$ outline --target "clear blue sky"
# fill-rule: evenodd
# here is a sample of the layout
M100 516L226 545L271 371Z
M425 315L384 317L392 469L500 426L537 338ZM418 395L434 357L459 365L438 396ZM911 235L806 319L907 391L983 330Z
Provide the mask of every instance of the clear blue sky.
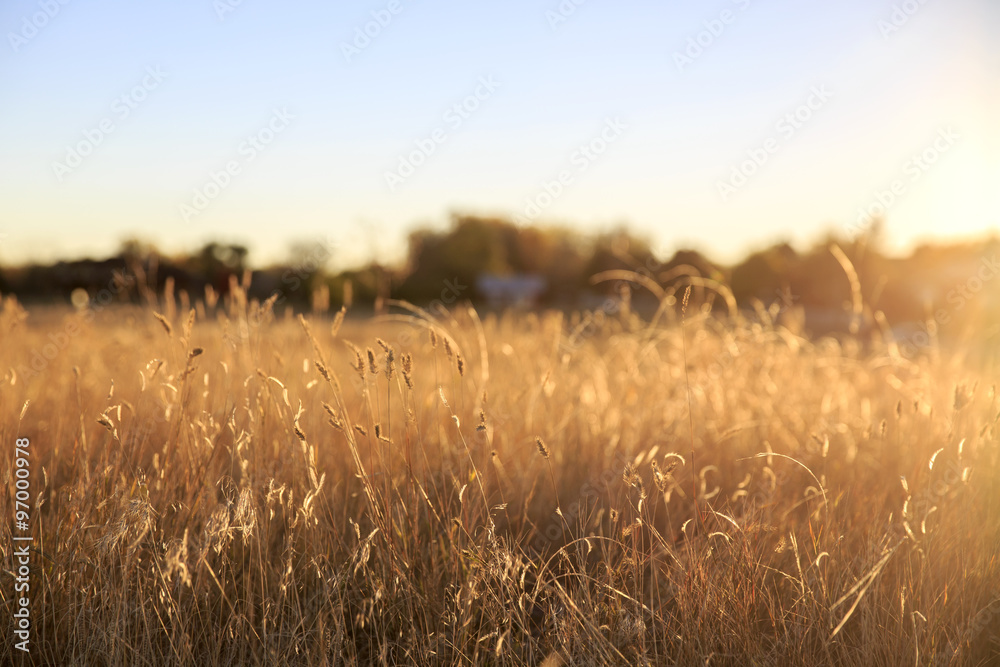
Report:
M194 248L210 238L247 243L256 264L284 258L290 241L322 236L333 240L340 264L402 257L406 232L417 225L445 226L450 211L524 216L528 199L547 204L536 218L599 231L623 222L650 236L663 253L691 244L724 261L775 239L810 242L827 229L850 227L862 208L900 181L887 215L889 239L900 249L922 238L983 233L1000 227L1000 129L1000 5L989 0L885 2L724 1L683 3L587 0L557 23L560 0L493 3L410 0L339 3L244 0L101 1L11 0L0 5L0 263L110 252L129 235L152 240L168 251ZM419 143L435 150L392 189L386 178ZM749 153L768 159L725 197L719 190ZM344 55L374 12L386 23L363 49ZM210 180L229 163L239 169L220 190ZM677 59L699 35L704 46L687 63ZM550 204L544 187L563 173L565 182ZM796 127L781 120L811 100ZM448 110L478 92L462 115ZM195 190L215 197L198 211ZM933 164L907 162L926 151ZM587 157L578 148L593 141L594 151Z

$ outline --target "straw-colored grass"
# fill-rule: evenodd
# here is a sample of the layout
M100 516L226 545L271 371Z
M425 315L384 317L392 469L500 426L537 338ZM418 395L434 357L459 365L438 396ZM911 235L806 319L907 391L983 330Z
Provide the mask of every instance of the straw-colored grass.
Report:
M995 363L972 363L961 345L905 359L882 337L808 340L772 321L776 313L709 315L697 289L684 315L671 295L653 325L632 312L565 315L556 312L479 316L468 307L432 314L398 303L382 318L271 315L269 304L248 303L238 290L226 300L179 314L165 305L107 307L98 312L24 311L8 296L0 316L0 443L12 454L16 437L30 438L34 546L31 575L32 643L25 664L164 665L386 664L1000 665L1000 487ZM10 455L2 469L2 622L11 629L13 470ZM3 664L25 660L9 638L0 649Z

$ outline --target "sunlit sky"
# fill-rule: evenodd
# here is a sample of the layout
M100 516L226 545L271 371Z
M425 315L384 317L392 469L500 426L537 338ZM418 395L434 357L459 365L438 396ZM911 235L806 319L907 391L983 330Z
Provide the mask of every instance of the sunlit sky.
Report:
M445 227L452 212L513 216L598 232L626 223L664 252L694 246L723 261L780 239L807 245L832 228L849 234L862 208L893 198L885 208L889 242L901 252L921 239L976 235L1000 228L1000 4L989 0L795 2L750 0L680 3L592 0L477 2L394 0L344 2L240 0L103 1L9 0L0 6L0 263L111 253L127 236L151 240L170 253L195 248L210 239L245 243L257 265L285 258L291 241L323 237L335 244L339 264L403 257L407 231L417 226Z

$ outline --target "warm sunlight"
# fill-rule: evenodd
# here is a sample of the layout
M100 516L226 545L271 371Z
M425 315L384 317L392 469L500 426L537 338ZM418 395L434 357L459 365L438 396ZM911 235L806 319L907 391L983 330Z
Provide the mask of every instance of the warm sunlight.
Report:
M983 667L1000 663L1000 4L995 0L899 0L666 2L559 0L489 2L173 0L162 2L0 2L0 544L0 665L295 666Z

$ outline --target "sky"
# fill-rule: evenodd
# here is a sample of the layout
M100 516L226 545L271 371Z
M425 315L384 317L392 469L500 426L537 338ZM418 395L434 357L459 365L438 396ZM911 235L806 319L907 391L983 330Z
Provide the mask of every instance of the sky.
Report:
M6 0L0 11L0 264L111 254L128 237L151 241L167 252L190 251L211 240L246 244L256 265L287 259L291 243L324 238L339 265L402 260L408 231L418 227L445 229L453 213L508 216L523 224L559 224L594 233L624 225L649 238L661 255L692 246L723 262L781 240L807 246L832 229L849 236L882 214L889 247L901 253L922 240L980 236L1000 228L1000 3L990 0L860 1L724 0L690 3L591 0L481 1L388 0L345 2L238 0L103 1Z

